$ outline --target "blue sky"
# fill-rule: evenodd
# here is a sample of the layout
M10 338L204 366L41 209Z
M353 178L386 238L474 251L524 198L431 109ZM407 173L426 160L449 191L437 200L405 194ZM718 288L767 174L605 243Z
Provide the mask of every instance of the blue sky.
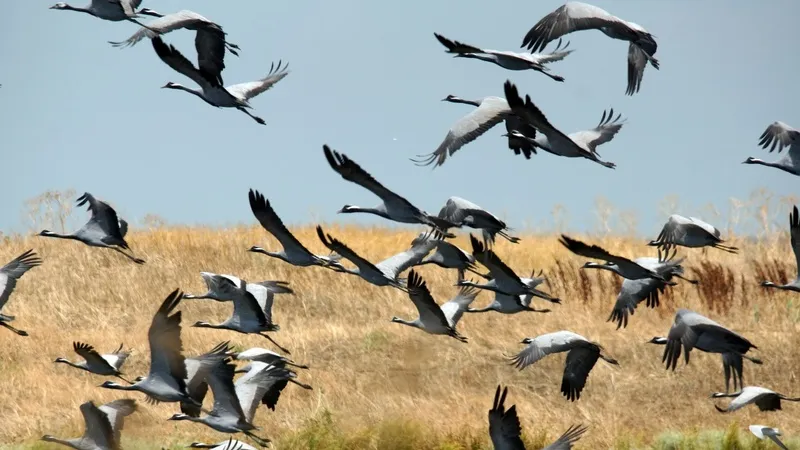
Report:
M241 50L239 58L228 55L223 76L227 85L264 77L273 61L289 61L291 73L271 90L252 100L254 112L268 122L262 127L238 111L213 108L187 93L159 88L167 82L193 83L158 60L148 40L123 50L109 46L108 40L123 40L138 29L132 23L103 21L78 12L49 10L52 1L28 0L5 4L0 32L0 121L3 125L0 231L24 231L23 202L50 189L87 191L114 204L120 214L135 223L151 212L172 223L218 225L254 222L245 194L251 186L263 192L288 224L322 221L386 223L360 215L336 215L343 203L373 206L378 198L332 172L321 151L325 143L353 158L379 180L427 211L435 214L451 194L467 198L505 218L511 227L547 224L557 204L568 210L570 229L589 230L595 228L594 201L601 195L620 211L635 211L642 234L655 234L666 214L658 206L667 195L680 198L680 213L695 213L711 203L726 217L730 198L747 199L755 189L764 188L779 197L797 193L799 178L771 168L739 164L750 155L770 160L777 157L757 147L758 137L769 123L780 120L800 128L800 114L791 109L800 95L795 43L800 42L799 2L697 1L598 1L594 4L624 19L641 24L656 36L661 70L647 68L640 93L625 97L627 44L591 30L568 35L575 53L550 68L567 79L559 84L534 71L510 72L485 62L451 58L433 36L434 32L481 47L516 51L529 27L563 2L462 0L418 2L350 1L273 1L145 0L143 5L167 14L187 7L220 24ZM507 150L500 125L461 150L443 166L434 170L414 166L407 158L434 150L454 122L472 107L439 101L450 93L466 98L501 95L506 78L530 95L554 125L568 132L594 127L609 106L629 119L615 140L598 148L603 157L618 164L614 171L585 160L560 158L544 153L527 160ZM194 62L193 32L182 30L164 36Z

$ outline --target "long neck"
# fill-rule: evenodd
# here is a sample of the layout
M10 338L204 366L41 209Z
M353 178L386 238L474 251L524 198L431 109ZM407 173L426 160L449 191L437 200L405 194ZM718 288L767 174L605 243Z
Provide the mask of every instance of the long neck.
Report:
M135 391L140 391L138 384L140 383L134 383L133 385L129 385L129 386L117 384L115 384L117 383L105 386L105 388L114 390Z
M597 264L599 265L588 266L585 268L590 268L594 269L605 270L620 274L619 269L616 265L612 266L603 264Z
M470 308L466 310L466 312L471 313L478 313L487 312L495 310L495 306L494 303L493 303L488 306L483 308L478 309Z
M771 162L760 159L754 158L749 161L748 160L748 164L754 164L768 166L768 167L783 168L781 165L776 162Z
M341 212L346 213L365 213L377 215L384 218L389 218L388 215L383 208L379 207L370 208L368 207L364 207L352 206Z
M77 7L70 5L66 5L62 8L65 10L68 10L86 13L94 16L95 14L93 10L92 11L91 6L87 7Z
M454 98L452 99L448 99L447 101L454 103L458 103L471 105L477 107L481 106L479 101L463 99L461 98ZM480 59L482 59L475 55L471 55L469 56L464 56L467 57L472 57Z
M195 327L202 328L223 329L232 329L225 323L218 324L214 324L203 322L199 322L194 325Z
M394 322L417 328L422 328L422 326L419 320L420 319L418 319L411 321L407 321L403 319L396 318Z
M89 370L84 365L77 363L72 362L67 360L59 360L57 362L66 364L73 367L84 370Z
M194 89L181 85L177 84L172 86L172 89L176 89L185 91L190 93L200 98L204 101L209 103L205 96L204 95L202 90Z
M72 234L61 234L53 232L49 232L45 234L41 234L41 236L48 237L64 239L79 240L80 240L78 237Z
M57 443L75 449L79 449L73 441L80 441L80 439L74 439L66 440L55 437L48 435L44 435L41 440L51 442Z

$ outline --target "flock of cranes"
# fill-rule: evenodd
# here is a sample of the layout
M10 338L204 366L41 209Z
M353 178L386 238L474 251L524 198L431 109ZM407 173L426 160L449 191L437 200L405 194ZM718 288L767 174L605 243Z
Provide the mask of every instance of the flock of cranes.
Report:
M390 321L469 343L456 327L466 313L552 312L533 303L533 297L557 306L562 300L539 288L546 278L541 273L523 277L505 263L492 247L497 236L516 244L520 240L502 219L466 199L451 196L436 215L426 212L378 181L349 156L323 145L323 155L335 173L381 198L378 206L364 207L346 204L337 212L373 214L394 222L426 226L406 250L374 264L318 225L316 234L331 254L314 255L290 232L263 193L251 189L248 196L251 211L263 228L281 244L278 252L254 245L248 250L300 267L314 266L356 276L375 286L395 288L407 295L419 313L413 321L394 317ZM261 447L271 442L256 432L255 417L260 404L274 410L282 390L291 383L308 390L313 388L298 380L298 371L310 368L272 350L257 347L234 353L229 341L218 343L204 355L184 356L181 342L182 314L178 307L183 299L204 299L233 304L230 317L218 325L199 320L191 326L262 336L287 355L292 354L269 335L281 331L271 312L275 296L294 292L284 281L249 282L232 275L201 272L208 292L194 295L175 289L165 298L153 316L148 333L150 365L148 374L131 379L122 370L131 353L122 348L101 355L90 343L74 342L73 351L83 359L77 363L60 356L54 362L122 381L104 381L101 388L143 393L147 402L179 403L180 411L169 420L195 422L227 434L242 434ZM249 100L272 87L289 73L286 65L273 63L268 75L260 80L224 87L222 77L226 51L238 56L241 48L228 40L221 26L190 10L164 15L140 6L143 0L93 0L84 8L57 2L51 9L83 12L104 20L134 22L141 28L127 39L110 43L117 47L131 47L147 37L161 61L198 84L199 90L170 82L163 87L192 93L214 107L239 109L262 125L265 121L251 113ZM499 123L504 121L509 149L528 158L540 149L562 157L585 158L612 170L616 164L601 159L596 147L612 140L626 122L613 109L604 112L597 127L567 135L552 124L526 94L524 99L511 81L504 82L504 96L465 100L450 94L444 100L476 107L456 123L436 150L415 160L418 164L440 166L446 158ZM486 61L508 70L535 70L560 83L566 78L551 73L549 65L570 56L569 42L562 46L564 36L574 31L594 29L629 43L627 96L639 92L647 64L659 69L656 38L642 27L586 3L569 2L544 17L527 32L521 45L532 53L488 50L433 34L453 56ZM625 328L640 303L657 308L660 294L680 279L694 284L703 281L684 278L683 257L675 259L678 248L711 248L736 254L737 248L725 244L718 229L700 219L674 214L649 246L657 247L657 255L630 259L611 253L601 247L562 234L560 243L572 253L600 262L586 262L580 269L609 270L624 279L608 321ZM695 311L679 308L666 337L654 337L649 343L665 346L662 361L668 370L676 368L682 352L687 364L691 350L722 355L726 391L712 394L711 398L734 398L726 408L714 405L720 412L731 412L753 403L762 411L781 410L781 401L800 401L764 387L743 385L743 359L762 365L763 361L746 353L758 347L746 338ZM524 348L508 361L520 371L553 353L567 353L560 390L568 401L579 401L597 359L620 366L600 343L566 329L523 339ZM144 264L126 241L128 225L110 205L87 192L78 199L78 206L87 205L92 216L82 228L68 235L42 230L39 236L79 241L86 245L115 250L136 264ZM119 449L124 418L137 411L134 399L120 399L98 406L90 401L79 406L87 429L82 437L64 440L47 434L41 439L82 450ZM504 407L508 389L498 385L488 417L490 438L496 449L524 450L515 406ZM800 132L777 121L763 133L759 144L770 151L788 149L786 156L772 163L749 157L744 163L768 165L800 176ZM10 324L17 318L2 312L21 276L44 261L31 249L0 268L0 325L22 337L29 333ZM428 264L457 271L456 294L439 305L415 267ZM181 29L195 31L197 66L161 38L166 34ZM576 424L546 449L567 450L586 432L587 427ZM232 438L213 444L194 442L189 447L222 450L246 450L254 447ZM796 206L790 215L791 244L800 268L800 221ZM482 240L470 234L470 252L447 241L464 227L481 231ZM754 424L750 429L756 437L770 439L783 448L777 429ZM765 280L761 286L800 292L800 276L784 286ZM495 299L485 308L470 307L481 291L490 291ZM214 400L211 411L202 406L209 389ZM539 53L554 39L559 42L551 53ZM157 18L146 24L138 21L143 15ZM238 370L233 361L249 362ZM731 378L736 392L730 392Z

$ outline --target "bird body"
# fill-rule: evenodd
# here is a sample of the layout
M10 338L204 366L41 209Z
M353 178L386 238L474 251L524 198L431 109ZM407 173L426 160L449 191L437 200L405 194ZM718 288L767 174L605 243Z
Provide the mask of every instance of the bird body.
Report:
M575 133L567 135L552 125L538 107L531 100L527 94L524 101L520 96L516 86L507 80L504 85L505 97L513 113L544 136L542 137L529 133L509 132L512 136L522 139L524 138L536 148L541 148L558 156L573 157L583 157L611 169L616 167L615 163L601 161L595 147L611 140L619 130L623 123L619 121L620 116L612 120L613 114L613 108L608 114L604 113L598 126L594 129Z
M266 406L271 410L274 411L283 389L291 382L307 390L313 390L311 386L300 382L296 380L297 374L293 371L286 368L286 363L281 361L276 361L275 364L266 363L261 361L254 360L236 371L238 373L244 373L246 374L235 381L235 387L249 383L252 377L260 376L261 372L268 371L273 367L287 370L279 372L276 376L267 376L262 383L266 388L260 402Z
M725 241L720 238L721 234L720 230L709 224L697 218L691 217L686 217L676 214L672 214L656 239L649 242L648 245L663 248L668 250L677 246L682 246L692 248L706 247L707 246L720 249L730 253L737 253L738 249L734 247L723 245Z
M578 255L589 258L600 259L606 261L605 269L612 271L627 279L636 280L646 278L652 278L662 282L676 284L673 282L667 282L664 276L649 268L645 267L630 259L615 255L596 245L590 245L578 240L562 234L559 242L572 252ZM592 267L597 263L588 263L582 267Z
M781 432L776 428L769 427L762 425L750 425L748 428L758 439L763 440L765 437L771 440L780 448L784 450L790 450L778 437L781 436Z
M653 56L657 50L657 44L652 34L638 24L621 19L594 5L575 1L569 1L544 17L531 28L523 39L522 47L526 47L533 52L542 50L550 42L572 32L591 29L598 29L610 38L629 41L628 62L628 80L626 94L631 95L639 91L643 77L644 70L649 62L654 68L659 69L659 61Z
M758 407L760 411L770 411L781 410L781 400L796 402L800 402L800 398L792 398L763 387L757 386L745 386L739 392L731 393L715 393L710 396L713 398L721 398L730 397L734 398L727 408L723 409L716 405L714 406L718 411L723 413L735 411L744 407L749 404L754 404Z
M0 268L0 326L8 329L20 336L28 336L28 332L16 328L8 323L15 320L14 316L2 313L3 309L8 301L18 281L27 271L36 266L41 265L42 261L32 249L25 252Z
M748 157L742 164L757 164L775 168L800 177L800 130L795 129L783 122L777 121L768 126L766 130L761 134L759 144L764 149L769 148L770 153L774 151L777 146L779 154L788 145L788 151L778 160L770 162L756 158Z
M421 329L430 334L436 334L447 335L466 343L467 339L459 334L455 329L457 323L478 294L478 290L468 287L462 287L457 296L440 306L436 303L427 287L426 282L412 269L409 275L407 287L409 297L418 311L419 317L411 321L407 321L396 317L392 317L392 322L399 323Z
M456 57L477 59L493 63L505 69L514 71L527 70L534 70L543 73L555 81L564 82L564 77L550 74L545 64L564 59L572 50L566 51L569 41L560 52L561 40L553 52L546 54L539 54L521 53L478 48L470 45L448 39L437 33L433 33L438 41L448 49L447 53L454 53Z
M186 402L200 406L187 392L186 387L187 370L184 357L182 353L181 326L181 310L170 315L178 305L183 296L181 290L177 289L165 298L152 320L148 333L148 337L150 348L150 369L148 375L130 386L121 385L111 381L105 382L100 386L109 389L132 391L139 391L145 394L150 402Z
M141 26L145 26L135 19L141 11L137 12L136 10L142 2L142 0L91 0L89 4L83 7L78 7L72 6L64 2L59 2L50 7L49 9L74 11L86 13L100 19L116 22L123 21L129 21Z
M49 435L44 435L40 440L60 444L78 450L120 450L120 437L123 426L124 418L132 414L138 407L133 399L118 399L98 407L91 401L81 404L80 409L84 420L85 428L84 434L80 438L68 439L62 439Z
M105 202L98 200L87 192L77 199L77 207L87 204L92 217L82 228L71 234L64 235L47 230L42 230L38 235L47 237L76 240L93 247L109 248L120 253L137 264L145 264L144 260L130 255L122 250L131 250L125 239L128 225L124 220L118 218L116 211Z
M446 202L440 211L438 217L455 224L481 230L487 246L495 242L495 236L498 235L513 243L519 243L519 238L509 235L507 232L511 230L506 223L493 214L474 203L460 197L452 196Z
M519 117L515 116L506 99L494 96L489 96L476 100L463 99L454 95L449 95L441 101L471 105L477 107L452 125L445 137L436 150L429 154L417 155L417 159L411 160L421 167L433 164L434 168L443 165L449 155L451 156L465 145L473 141L501 122L505 122L507 131L517 130L519 136L508 136L508 147L517 154L524 153L526 158L530 158L530 153L536 153L534 145L526 141L526 136L535 136L535 130L523 122Z
M233 85L226 87L222 85L220 73L224 67L223 60L224 52L210 48L199 54L200 68L196 67L172 45L166 45L159 35L151 37L151 42L156 53L162 61L176 71L191 79L200 86L200 90L187 87L177 83L169 82L163 88L182 90L197 96L210 105L221 108L234 108L243 112L260 124L265 125L265 121L259 117L252 115L248 110L251 106L248 100L268 90L289 73L287 69L288 65L282 67L280 60L277 66L273 63L268 75L260 80ZM203 58L214 58L210 62L204 63Z
M130 351L122 351L122 343L116 350L109 354L99 354L91 345L74 341L73 346L74 352L85 359L77 363L72 362L60 357L53 362L59 363L63 363L88 372L100 375L115 376L126 381L121 375L120 368L130 355Z
M288 229L272 207L269 201L260 192L250 189L249 194L249 202L253 213L263 228L277 239L283 248L281 252L272 252L256 246L251 247L249 251L280 259L295 266L304 267L315 265L329 268L340 271L345 268L337 262L341 259L340 255L332 254L328 256L316 255L310 252Z
M789 216L790 230L790 242L793 253L795 257L796 268L797 270L795 279L785 284L776 284L775 282L767 281L762 281L761 286L771 288L796 292L800 292L800 215L797 206L793 206L793 209Z
M690 310L681 308L676 313L675 318L666 340L662 362L666 362L666 368L674 371L682 350L684 354L685 363L688 364L690 351L695 348L708 353L734 354L741 358L745 358L757 364L761 364L761 360L745 355L749 350L758 348L745 338L708 318ZM727 356L727 362L724 355L723 364L734 367L741 380L741 361L737 365L735 357ZM650 342L658 344L664 343L663 338L655 337ZM726 370L726 387L728 382Z
M196 32L195 39L195 46L198 50L198 54L204 54L200 59L201 69L206 65L221 65L211 69L220 72L225 68L222 62L222 56L226 50L237 56L238 46L225 40L225 33L221 26L209 20L198 13L188 10L183 10L167 15L163 15L144 7L139 13L158 17L152 21L125 40L117 42L110 42L112 46L121 48L133 46L144 38L153 38L183 28ZM218 82L222 83L221 77Z
M520 342L528 346L511 359L512 365L521 370L550 354L567 352L567 356L562 381L561 392L569 401L575 401L579 399L589 374L599 357L611 365L620 365L616 360L602 353L602 347L598 344L589 340L582 336L570 331L563 330L538 336L534 338L527 337Z

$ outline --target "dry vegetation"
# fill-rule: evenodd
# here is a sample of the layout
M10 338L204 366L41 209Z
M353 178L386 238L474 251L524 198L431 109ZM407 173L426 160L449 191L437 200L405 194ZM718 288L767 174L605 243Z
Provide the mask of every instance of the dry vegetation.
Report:
M518 245L500 242L495 251L519 272L542 269L549 278L549 290L564 300L548 314L524 313L509 316L492 313L466 315L458 328L471 341L466 344L389 322L392 316L415 317L414 305L398 290L375 287L358 278L315 268L299 268L245 250L254 244L274 249L275 241L258 227L215 229L154 226L147 230L133 228L127 241L148 264L140 267L109 251L42 237L5 237L0 245L0 261L6 261L33 247L45 261L22 278L6 309L31 336L24 339L0 328L0 444L0 448L47 448L36 440L45 433L68 437L83 433L78 404L88 400L105 402L127 394L99 388L104 378L52 363L57 356L76 358L71 349L72 340L86 341L107 352L122 342L134 352L123 369L131 378L148 370L147 327L158 304L177 286L188 292L205 292L198 271L234 274L251 281L288 280L297 294L277 297L273 316L282 329L272 337L291 350L293 358L312 367L299 376L315 388L310 392L288 385L275 412L261 409L255 420L278 449L489 449L487 415L497 383L509 385L509 403L516 403L530 449L550 441L573 423L589 424L589 430L576 447L587 449L610 448L769 448L746 434L746 426L755 423L780 427L792 448L799 448L800 404L788 403L781 412L761 413L752 407L726 415L716 412L709 394L724 388L720 356L694 352L690 364L668 373L661 362L663 347L644 343L651 337L667 333L676 307L690 307L745 335L760 348L754 354L764 360L762 367L745 362L745 384L759 384L787 394L800 395L800 295L761 289L760 280L784 281L793 275L794 265L786 231L769 232L757 241L734 239L742 254L682 249L688 274L702 281L698 287L682 282L663 297L659 309L639 308L625 330L606 321L621 281L607 272L577 270L584 261L562 249L554 235L525 235ZM519 351L521 338L566 328L600 342L622 365L617 368L598 362L579 401L568 403L559 392L564 355L552 356L520 372L510 367L503 355ZM179 448L193 441L217 442L227 437L202 425L166 421L177 407L173 404L147 406L139 393L128 393L140 402L140 410L126 421L123 448ZM270 345L264 338L188 327L196 320L223 320L231 305L185 299L180 307L184 312L183 343L186 355L198 355L225 339L242 348ZM379 260L405 248L417 232L324 225L326 229L372 260ZM419 269L440 303L454 294L456 273L429 266ZM607 236L601 241L607 249L632 258L652 253L645 240ZM312 251L323 252L312 226L295 230ZM481 293L475 305L488 303L491 296ZM464 236L455 243L469 249Z

